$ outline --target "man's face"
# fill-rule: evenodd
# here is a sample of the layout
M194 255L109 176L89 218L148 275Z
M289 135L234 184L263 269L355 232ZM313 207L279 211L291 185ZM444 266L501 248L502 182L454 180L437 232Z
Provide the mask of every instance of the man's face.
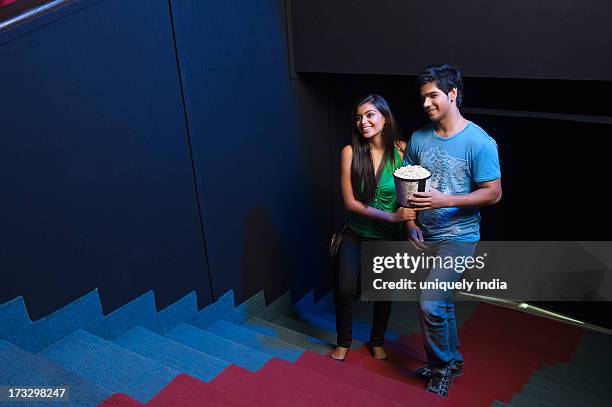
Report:
M456 100L456 89L452 89L447 95L432 82L424 84L420 89L421 97L423 104L423 109L431 121L441 121L448 113L452 107L453 103L450 100Z

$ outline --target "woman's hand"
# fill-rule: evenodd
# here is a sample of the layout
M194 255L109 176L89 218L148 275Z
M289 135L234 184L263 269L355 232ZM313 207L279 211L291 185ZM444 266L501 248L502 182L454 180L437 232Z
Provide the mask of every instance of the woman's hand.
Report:
M413 220L417 219L416 218L416 213L414 209L410 208L401 207L395 212L390 214L390 221L393 222L403 222Z

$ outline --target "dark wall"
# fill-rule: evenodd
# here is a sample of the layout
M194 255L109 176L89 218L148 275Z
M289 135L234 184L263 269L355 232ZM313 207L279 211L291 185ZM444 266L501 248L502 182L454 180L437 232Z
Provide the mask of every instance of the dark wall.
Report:
M526 117L520 117L521 110L534 111L543 98L550 101L547 108L554 112L557 108L561 111L583 103L583 95L594 95L590 105L610 114L610 103L605 99L612 84L582 82L580 87L574 82L556 81L555 92L564 98L551 98L550 93L543 97L530 99L525 89L551 89L552 83L545 81L531 81L514 85L516 89L507 91L506 80L464 78L465 90L464 105L493 109L491 114L463 113L466 117L483 127L498 143L502 170L504 196L500 204L483 210L483 240L607 240L612 221L605 216L609 206L601 193L607 183L609 147L611 143L607 136L612 134L612 123L600 123L571 120L573 115L562 114L567 120ZM402 135L406 140L414 130L427 123L415 85L415 77L400 77L369 75L310 75L311 80L317 81L330 92L332 101L333 157L336 220L341 221L344 215L339 189L339 158L341 148L350 142L350 113L353 103L359 96L369 93L379 93L388 100L402 130ZM506 112L504 106L518 110L515 116L496 115L495 111ZM587 205L582 203L582 195L589 196ZM588 118L609 118L609 116L584 116ZM581 169L588 168L588 177ZM597 213L596 220L590 218ZM575 187L580 192L572 192Z
M0 265L3 275L0 303L23 294L33 319L46 314L98 286L106 311L115 308L149 289L155 289L159 306L165 306L195 288L203 302L211 300L195 197L172 38L166 2L162 0L143 1L101 1L64 15L50 24L34 27L13 39L9 35L0 47L2 147L0 151L0 181L3 186Z
M231 2L193 1L174 1L173 8L178 50L186 93L189 127L193 142L197 178L203 212L210 268L215 295L234 287L240 300L265 287L267 296L274 298L290 287L299 295L314 285L329 286L329 265L325 255L325 242L331 233L329 150L329 117L326 98L303 82L289 80L284 0L240 1Z
M531 1L480 0L464 1L444 0L435 2L387 0L292 0L296 71L303 72L415 75L425 65L447 61L452 61L462 66L466 74L479 77L596 80L612 80L612 54L606 51L612 32L608 19L612 12L612 3L605 0L553 0Z
M0 38L0 109L1 119L0 180L3 186L0 223L0 268L4 277L0 289L0 303L23 294L33 319L47 314L98 286L106 312L153 288L160 308L196 289L201 307L228 289L235 288L240 299L264 288L270 300L290 287L303 292L314 286L328 286L329 265L321 250L331 230L329 151L329 114L325 97L321 97L303 81L289 81L284 26L284 8L281 1L237 2L85 0L6 32Z

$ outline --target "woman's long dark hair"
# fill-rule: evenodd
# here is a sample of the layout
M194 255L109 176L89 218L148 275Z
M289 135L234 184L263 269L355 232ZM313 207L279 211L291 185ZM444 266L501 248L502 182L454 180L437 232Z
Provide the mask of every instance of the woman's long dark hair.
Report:
M398 128L395 120L387 102L383 97L376 94L370 94L358 100L354 106L352 113L352 148L353 152L351 172L351 182L355 199L359 200L369 206L373 201L377 184L369 143L358 130L356 122L356 113L358 108L365 103L372 103L385 119L385 123L382 133L382 137L385 149L383 155L378 171L380 176L380 172L389 161L395 166L396 162L394 150L398 136Z

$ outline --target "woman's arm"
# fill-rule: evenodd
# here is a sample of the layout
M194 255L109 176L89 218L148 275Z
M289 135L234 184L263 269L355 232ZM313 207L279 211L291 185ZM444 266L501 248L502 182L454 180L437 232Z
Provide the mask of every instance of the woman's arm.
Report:
M400 207L396 212L387 212L366 205L356 199L353 194L353 190L351 181L352 147L349 144L342 149L341 156L340 176L342 196L346 210L378 220L390 222L399 222L416 219L415 212L413 209Z

